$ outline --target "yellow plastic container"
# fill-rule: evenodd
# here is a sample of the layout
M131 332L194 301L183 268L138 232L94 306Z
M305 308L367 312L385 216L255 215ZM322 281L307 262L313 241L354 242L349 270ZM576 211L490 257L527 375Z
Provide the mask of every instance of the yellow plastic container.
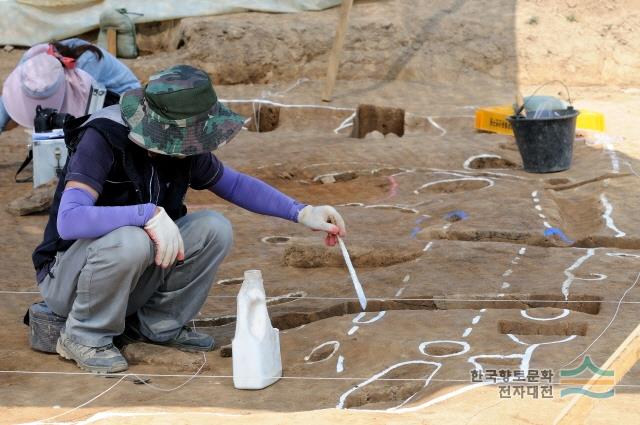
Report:
M514 135L510 124L506 119L508 116L513 115L513 109L511 105L502 105L498 106L482 107L475 110L475 128L479 130L501 134L510 135ZM605 120L604 115L598 112L580 109L580 113L577 118L576 127L580 129L593 130L602 132L605 131Z

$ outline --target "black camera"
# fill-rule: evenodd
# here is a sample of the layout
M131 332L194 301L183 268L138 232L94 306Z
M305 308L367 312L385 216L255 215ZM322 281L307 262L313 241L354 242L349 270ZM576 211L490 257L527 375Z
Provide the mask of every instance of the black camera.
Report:
M34 131L37 133L47 132L55 129L59 129L63 128L64 124L76 117L66 113L59 113L56 109L50 108L42 108L39 104L36 108L36 115L34 119Z

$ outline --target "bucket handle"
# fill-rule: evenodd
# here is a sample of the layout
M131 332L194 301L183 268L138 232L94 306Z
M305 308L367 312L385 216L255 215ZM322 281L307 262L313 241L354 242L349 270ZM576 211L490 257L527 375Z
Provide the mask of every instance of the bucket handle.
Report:
M554 83L558 83L562 85L567 93L568 101L571 107L572 106L573 106L571 98L570 92L567 86L563 81L559 80L553 80L545 83L536 88L533 93L529 96L529 99L534 96L541 89L549 85ZM521 106L520 106L516 112L516 116L520 115L523 110L525 109L526 103L526 99Z

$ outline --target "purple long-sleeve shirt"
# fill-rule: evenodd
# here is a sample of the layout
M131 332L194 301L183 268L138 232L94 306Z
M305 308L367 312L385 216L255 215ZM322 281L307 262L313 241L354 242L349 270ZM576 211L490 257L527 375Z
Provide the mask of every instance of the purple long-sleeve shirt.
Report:
M300 210L306 206L298 202L260 180L225 166L212 154L203 154L193 158L191 173L191 187L198 190L207 189L224 199L252 212L277 217L296 222ZM58 232L62 238L68 240L92 238L98 238L120 227L127 226L143 227L154 214L156 206L153 202L127 206L95 206L96 199L83 189L69 187L63 194L59 209L57 221ZM88 185L100 194L104 183L113 164L113 153L110 146L97 131L89 129L69 163L66 180L80 182ZM153 200L157 202L161 197L159 193Z

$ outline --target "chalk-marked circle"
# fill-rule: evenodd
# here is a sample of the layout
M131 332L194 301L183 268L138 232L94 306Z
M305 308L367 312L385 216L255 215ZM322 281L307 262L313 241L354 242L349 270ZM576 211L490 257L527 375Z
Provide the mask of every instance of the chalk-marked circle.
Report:
M245 278L241 277L239 278L231 278L218 280L215 284L220 285L226 286L231 285L242 284Z
M470 345L466 342L462 341L448 340L437 340L435 341L430 341L424 342L419 345L419 351L424 355L433 357L442 358L456 356L464 354L470 350ZM454 353L439 355L428 354L425 350L429 345L438 344L444 344L456 344L461 346L462 350Z
M288 244L291 239L290 237L286 236L269 236L261 238L261 242L265 243L274 244Z
M636 254L625 253L621 252L610 252L606 254L608 255L606 256L617 257L623 257L636 258L640 258L640 255Z
M476 190L481 190L489 188L494 186L495 182L491 179L483 177L461 177L463 178L447 179L439 180L427 183L419 187L418 189L414 190L414 193L419 194L422 190L435 185L446 183L452 183L464 181L482 181L488 183L486 187L479 188Z
M540 321L549 321L562 319L570 314L570 310L568 309L563 309L562 313L556 316L547 318L541 318L530 316L526 310L521 310L520 312L522 316L523 317L531 320Z
M332 341L328 341L319 345L312 350L308 355L304 357L304 361L308 364L320 363L329 360L337 352L340 346L340 342L333 340ZM317 350L318 350L328 345L333 345L334 347L332 352L326 357L320 360L310 362L309 360Z
M374 322L382 318L386 313L386 311L380 311L378 314L371 319L367 320L361 320L366 314L365 312L359 313L352 321L353 323L364 324L369 324Z
M473 161L477 159L502 159L502 157L498 155L488 154L481 154L479 155L471 156L464 162L463 167L464 169L469 170L473 170L470 166Z
M591 278L581 277L576 276L573 278L577 280L590 281L598 281L607 279L608 277L607 275L599 273L589 273L590 276L595 276Z
M364 206L364 208L371 209L377 209L396 210L400 212L416 214L420 213L417 209L396 205L377 204L375 205L370 205Z

